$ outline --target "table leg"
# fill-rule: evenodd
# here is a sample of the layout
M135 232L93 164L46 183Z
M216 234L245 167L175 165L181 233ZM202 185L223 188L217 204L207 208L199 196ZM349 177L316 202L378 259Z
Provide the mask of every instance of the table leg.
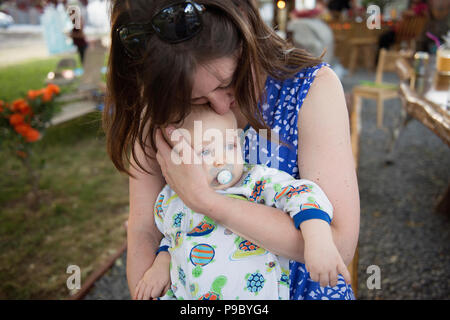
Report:
M391 131L390 130L391 136L391 138L388 145L387 150L387 154L385 159L385 163L389 165L393 164L394 162L395 145L398 140L400 135L403 130L413 118L410 116L404 108L402 108L401 111L401 115L396 126L395 125Z

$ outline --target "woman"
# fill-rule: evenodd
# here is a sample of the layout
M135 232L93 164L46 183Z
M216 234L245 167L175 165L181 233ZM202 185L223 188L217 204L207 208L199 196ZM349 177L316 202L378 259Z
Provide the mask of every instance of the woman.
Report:
M211 190L201 169L195 164L175 165L171 160L171 149L158 129L182 120L192 105L207 105L220 115L232 110L237 117L240 128L248 127L245 146L247 160L261 161L262 157L252 157L253 150L258 154L259 138L248 138L260 129L271 129L279 135L283 144L277 151L276 160L266 164L276 166L294 176L312 180L320 185L334 206L335 217L332 223L333 239L345 263L350 264L357 243L359 224L359 203L357 183L349 136L348 116L341 84L332 71L304 51L289 46L264 24L252 0L164 1L135 0L131 1L115 1L111 7L113 31L109 65L108 90L109 94L104 119L109 154L119 171L130 173L130 215L128 225L127 275L130 292L133 297L136 285L155 258L161 237L155 226L152 213L157 194L167 182L189 208L197 212L203 213L237 234L275 253L291 259L291 299L321 298L328 293L327 298L352 298L351 288L341 281L333 290L325 290L318 285L327 279L310 279L303 264L305 247L301 233L295 228L291 218L268 206L220 196ZM127 170L125 162L132 164ZM293 125L290 131L287 120Z

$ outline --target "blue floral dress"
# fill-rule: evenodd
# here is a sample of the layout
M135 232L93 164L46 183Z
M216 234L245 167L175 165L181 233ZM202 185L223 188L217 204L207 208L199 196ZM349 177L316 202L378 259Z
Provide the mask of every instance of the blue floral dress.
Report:
M280 139L285 144L278 144L267 142L267 135L263 132L258 133L248 125L244 130L244 159L250 164L262 164L279 169L288 173L296 179L300 179L297 160L298 156L298 134L297 127L299 111L311 85L319 69L328 64L322 63L317 66L306 68L297 73L293 78L281 81L268 77L265 86L267 94L267 103L257 105L262 111L264 120L271 129L279 135ZM346 300L351 300L355 299L351 286L346 284L343 277L339 274L338 283L335 287L320 287L320 283L312 281L304 264L294 261L290 261L290 300L319 300L323 299Z

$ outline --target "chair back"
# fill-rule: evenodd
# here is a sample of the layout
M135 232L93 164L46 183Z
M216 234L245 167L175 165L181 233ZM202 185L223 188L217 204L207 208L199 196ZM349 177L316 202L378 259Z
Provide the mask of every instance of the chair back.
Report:
M385 48L381 48L379 54L376 70L376 72L375 83L379 83L378 84L382 83L383 74L385 67L386 58L386 54L387 50Z
M395 36L395 43L398 44L406 43L409 45L412 43L415 47L415 41L420 37L424 30L427 21L427 17L422 17L404 17L399 24ZM410 49L415 49L414 47Z

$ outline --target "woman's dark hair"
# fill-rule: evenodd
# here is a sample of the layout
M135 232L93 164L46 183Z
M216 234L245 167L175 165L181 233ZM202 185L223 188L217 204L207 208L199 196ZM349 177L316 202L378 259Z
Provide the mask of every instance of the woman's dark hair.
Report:
M267 75L280 80L289 78L302 69L320 63L320 59L313 57L305 51L294 47L283 40L261 20L258 9L252 0L199 0L195 2L206 6L206 10L202 15L203 30L190 40L175 44L166 43L155 35L151 35L142 58L138 60L132 60L127 56L115 30L122 25L134 22L148 22L158 10L178 1L158 0L113 0L111 6L112 39L108 65L107 88L107 95L103 119L103 126L106 132L108 153L117 169L131 175L125 164L130 162L131 156L140 168L150 174L142 165L136 157L135 146L137 142L147 157L151 157L148 150L156 150L154 138L156 129L170 124L179 122L189 113L194 74L197 66L219 58L236 56L238 62L234 77L234 87L235 99L249 123L256 130L268 128L257 105L264 102L264 83Z

